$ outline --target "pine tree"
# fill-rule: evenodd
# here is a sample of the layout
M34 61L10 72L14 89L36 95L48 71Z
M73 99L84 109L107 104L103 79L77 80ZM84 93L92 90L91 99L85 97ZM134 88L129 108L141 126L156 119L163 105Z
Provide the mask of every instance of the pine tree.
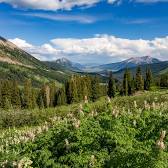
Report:
M145 90L150 90L151 89L152 81L152 73L150 67L146 68L146 73L145 86Z
M124 74L123 83L123 93L126 97L128 94L128 73L127 75L128 71L126 70Z
M3 80L1 92L2 98L1 105L2 103L2 108L6 108L4 107L9 106L7 107L11 106L11 91L12 85L11 87L11 82L7 80L5 80L4 82Z
M62 88L60 89L59 89L56 95L57 105L65 105L66 103L66 99L65 90L66 89Z
M78 100L78 95L77 90L76 81L74 76L72 76L72 77L66 84L66 91L67 99L67 103L70 104L77 102L78 102L79 98Z
M139 65L137 68L136 75L136 90L139 91L144 89L144 83L143 78L141 73L141 69Z
M41 109L45 108L44 107L43 97L42 97L41 93L40 93L37 100L38 107Z
M136 82L134 76L131 81L131 86L132 94L136 93L135 92L136 86Z
M37 91L34 89L32 89L32 108L36 108L37 106Z
M93 77L91 81L91 99L93 102L97 100L95 99L98 99L100 96L100 82L98 77L96 76L97 77Z
M4 103L3 107L5 110L12 109L12 107L11 100L10 102L6 96L3 101L4 101Z
M21 108L21 102L20 91L18 86L18 82L17 81L13 81L12 84L13 85L12 90L11 97L11 101L13 108Z
M24 84L24 88L23 101L23 107L26 108L31 109L32 107L32 87L31 80L26 80Z
M41 94L43 99L44 105L46 108L50 106L50 87L48 85L44 85L41 90Z
M50 90L50 107L54 107L56 104L56 93L57 91L56 82L53 82L49 84Z
M107 93L110 98L115 97L116 91L115 81L113 77L112 72L110 72L109 77L108 88L108 92Z

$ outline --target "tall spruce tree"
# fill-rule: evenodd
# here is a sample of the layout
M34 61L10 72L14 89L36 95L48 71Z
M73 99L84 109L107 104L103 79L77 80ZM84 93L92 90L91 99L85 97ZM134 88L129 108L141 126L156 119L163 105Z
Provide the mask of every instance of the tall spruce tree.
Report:
M2 83L2 87L1 92L2 98L1 105L2 103L2 108L6 108L7 106L10 107L11 105L11 92L12 86L10 81L8 80L4 80Z
M91 99L93 102L97 100L95 99L98 99L100 96L100 82L98 77L96 76L97 77L93 77L91 81Z
M65 105L66 103L66 98L65 89L64 88L60 88L57 92L56 97L57 105Z
M107 94L110 98L115 97L116 91L115 81L113 77L112 72L110 72L109 77L108 85L108 89Z
M152 81L152 73L150 67L147 67L146 69L146 73L145 86L144 85L145 89L146 90L150 90L151 89Z
M139 65L137 68L136 75L136 90L139 91L144 89L144 81L141 73L141 69Z
M77 102L78 102L78 98L77 87L75 76L71 76L73 77L66 83L66 91L67 99L67 103L70 104Z
M50 89L49 85L45 84L42 88L41 90L41 94L43 99L44 107L46 107L46 108L50 106Z
M128 94L128 73L127 68L124 74L123 83L123 93L126 97Z
M50 90L50 107L54 107L56 104L56 97L57 87L55 82L53 82L49 84Z
M20 92L19 88L18 83L17 81L13 81L12 84L13 85L12 90L11 97L11 101L13 108L21 108L21 101Z

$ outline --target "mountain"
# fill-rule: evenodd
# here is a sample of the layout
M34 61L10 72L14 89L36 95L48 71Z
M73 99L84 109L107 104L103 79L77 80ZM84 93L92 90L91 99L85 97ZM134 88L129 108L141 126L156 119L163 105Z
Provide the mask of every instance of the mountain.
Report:
M119 62L115 63L107 64L91 67L90 68L89 67L90 71L94 72L92 71L98 72L106 70L117 71L121 70L122 69L135 67L139 65L144 65L148 64L157 63L161 62L161 61L155 58L153 58L149 56L145 56L143 57L133 57L129 59Z
M78 63L71 62L71 61L65 58L59 58L61 59L57 59L56 61L45 61L44 63L49 67L55 70L61 69L64 70L75 71L79 72L82 71L83 67L84 69L84 66Z
M168 61L164 61L162 62L156 63L145 65L147 64L143 65L140 65L141 69L143 75L145 76L145 74L147 66L149 66L150 67L153 74L153 76L157 76L168 72ZM116 72L114 72L114 76L118 79L122 79L124 75L125 69L122 69ZM134 76L135 76L136 72L136 68L138 67L131 67L133 68L129 68L129 69ZM107 71L105 71L100 74L105 75L107 74Z
M34 82L32 83L37 86L50 81L55 81L59 84L58 85L66 80L71 74L67 72L67 73L64 72L60 70L53 70L51 69L46 65L42 62L35 58L33 56L26 52L21 49L9 41L2 37L0 37L0 79L4 79L17 80L21 82L22 84L25 79L30 79Z

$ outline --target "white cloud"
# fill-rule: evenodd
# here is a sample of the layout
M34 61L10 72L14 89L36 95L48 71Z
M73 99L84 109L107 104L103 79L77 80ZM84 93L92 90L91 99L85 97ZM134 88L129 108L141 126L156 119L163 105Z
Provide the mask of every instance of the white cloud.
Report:
M87 24L92 23L98 20L96 19L98 18L92 17L94 16L82 15L69 15L63 14L65 15L58 14L54 14L38 13L27 13L23 15L28 16L29 16L41 18L55 21L72 21L81 23L85 23Z
M23 8L34 9L51 10L57 10L62 9L69 10L75 6L84 6L93 5L98 2L100 1L98 0L0 0L0 2L4 2L12 5L13 7L18 8Z
M168 60L168 36L163 38L156 38L152 40L146 40L140 39L134 40L119 38L113 36L107 35L97 35L92 38L81 39L71 38L60 38L54 39L47 43L40 46L34 46L28 43L24 40L19 39L9 40L11 41L23 49L29 52L33 55L39 59L44 60L54 60L61 57L65 57L74 61L79 62L85 63L89 62L102 63L108 63L106 62L111 61L123 60L132 57L136 57L148 55L158 58L162 60Z
M10 39L8 40L15 44L21 48L24 48L22 49L27 48L32 48L33 46L32 45L28 43L24 40L17 38L13 39Z
M120 4L125 0L0 0L0 3L5 2L3 3L7 3L11 5L15 8L33 9L44 10L49 10L53 11L60 10L70 10L74 7L90 7L100 2L105 1L110 4L114 4L115 3ZM128 0L132 2L145 3L149 3L164 2L168 2L168 0Z
M0 3L3 2L10 4L14 7L17 8L21 8L36 9L49 10L53 10L53 11L61 9L66 10L70 10L74 7L76 6L81 7L89 7L94 5L99 2L104 1L102 0L0 0ZM112 3L119 0L106 0L109 1L111 3Z
M133 0L140 3L151 3L164 2L168 2L168 0Z

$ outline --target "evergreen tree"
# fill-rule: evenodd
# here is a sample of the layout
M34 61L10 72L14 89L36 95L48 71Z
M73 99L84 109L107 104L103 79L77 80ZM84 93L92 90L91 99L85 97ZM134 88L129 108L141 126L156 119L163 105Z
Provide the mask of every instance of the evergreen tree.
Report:
M32 89L32 108L36 108L37 106L37 100L36 102L37 98L37 91L34 89Z
M43 98L41 94L41 92L38 97L37 102L39 108L42 109L44 108L44 103Z
M141 69L139 65L137 68L136 75L136 90L139 91L144 89L144 83L143 78L141 73Z
M152 73L150 67L146 68L146 73L145 86L144 85L145 89L146 90L150 90L151 89L152 81Z
M131 86L132 94L136 93L135 92L136 86L136 82L134 76L131 81Z
M44 105L46 108L50 106L50 87L48 85L44 85L41 90L41 94L43 99Z
M4 101L3 99L4 103L3 107L5 110L12 109L12 106L11 101L9 101L7 97L4 97Z
M67 102L68 104L72 104L73 103L78 102L78 95L77 90L76 81L74 76L72 76L72 77L66 84L66 88Z
M56 104L56 93L57 91L56 82L51 82L53 83L49 84L50 90L50 107L54 107Z
M128 71L126 70L124 74L123 83L123 93L126 97L128 94Z
M18 82L17 81L13 81L12 84L13 88L12 86L11 100L12 106L15 108L21 108L21 102L20 91L18 86Z
M132 95L133 91L132 90L132 80L131 73L129 69L127 69L127 74L128 88L128 95Z
M91 81L91 99L93 102L97 100L95 99L98 99L100 96L100 82L98 77L96 76L97 77L93 77Z
M66 89L62 88L60 89L59 89L56 95L57 105L65 105L66 103L66 99L65 90Z
M116 91L115 81L113 77L112 72L110 72L109 77L108 88L108 92L107 93L110 98L115 97Z
M12 86L10 81L9 80L5 80L4 82L3 80L1 92L2 97L1 95L2 99L1 104L2 104L2 108L6 108L4 107L9 106L7 107L11 106L11 90Z
M24 84L24 88L23 101L23 106L24 108L28 108L28 109L32 108L32 87L31 80L26 80Z

